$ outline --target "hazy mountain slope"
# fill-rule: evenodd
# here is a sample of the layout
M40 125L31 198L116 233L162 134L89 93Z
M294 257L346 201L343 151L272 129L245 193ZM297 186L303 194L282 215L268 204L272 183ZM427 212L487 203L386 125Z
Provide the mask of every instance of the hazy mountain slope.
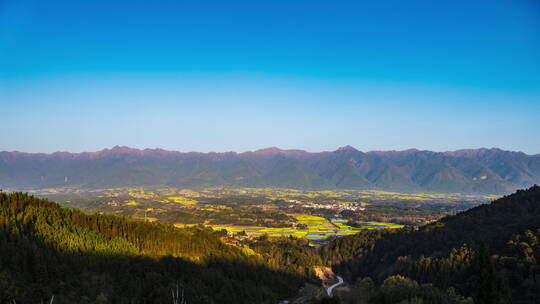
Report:
M61 186L100 187L167 185L186 187L203 187L217 185L234 186L267 187L365 189L378 189L394 191L417 192L505 193L540 182L540 157L495 149L464 150L441 153L419 150L362 152L348 146L332 152L311 153L299 150L283 150L272 148L243 153L185 153L155 149L142 150L120 147L87 153L71 153L35 154L15 152L0 152L0 188L15 188L57 187Z

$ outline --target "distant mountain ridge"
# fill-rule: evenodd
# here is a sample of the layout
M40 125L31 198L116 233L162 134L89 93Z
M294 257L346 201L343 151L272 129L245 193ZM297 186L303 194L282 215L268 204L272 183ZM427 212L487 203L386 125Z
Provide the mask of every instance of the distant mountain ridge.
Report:
M57 152L51 154L15 152L0 152L0 188L26 188L76 186L89 188L106 187L166 185L184 187L231 186L254 187L280 187L314 189L374 189L409 192L496 193L507 193L519 188L527 187L540 182L540 155L530 155L520 152L505 151L496 148L460 150L448 152L435 152L412 149L401 151L380 151L362 152L350 146L327 152L309 152L302 150L284 150L274 147L241 153L231 152L215 153L181 152L158 149L138 149L116 146L102 151L77 153Z

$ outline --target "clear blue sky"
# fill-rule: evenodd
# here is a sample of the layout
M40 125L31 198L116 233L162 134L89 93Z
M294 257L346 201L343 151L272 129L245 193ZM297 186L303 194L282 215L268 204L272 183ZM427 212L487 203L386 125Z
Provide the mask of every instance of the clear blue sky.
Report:
M309 151L333 150L348 143L363 151L414 148L442 151L463 148L494 147L540 154L540 2L536 0L502 1L493 0L387 1L252 1L54 1L0 0L0 150L38 152L67 151L93 151L116 145L189 151L246 151L270 146L305 149Z

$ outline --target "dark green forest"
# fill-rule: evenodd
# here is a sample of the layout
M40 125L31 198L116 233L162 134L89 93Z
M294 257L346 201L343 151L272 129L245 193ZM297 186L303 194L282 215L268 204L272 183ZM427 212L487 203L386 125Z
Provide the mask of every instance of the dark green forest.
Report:
M55 203L20 193L0 193L0 303L36 303L49 300L54 294L54 303L171 303L171 288L181 290L187 303L275 303L279 300L293 295L308 278L309 272L293 254L287 253L288 258L294 259L296 264L288 264L279 246L294 247L299 245L292 241L270 246L272 251L264 252L263 247L257 248L257 254L247 254L239 247L225 244L219 237L220 233L201 227L181 229L169 225L131 220L123 217L96 214L88 215L73 209L62 208Z
M482 205L416 229L408 228L391 231L368 231L336 240L321 248L321 255L325 262L333 265L335 271L352 283L354 292L361 294L352 303L469 303L473 300L479 304L516 303L540 303L540 186L534 186L497 200L488 205Z
M21 193L0 193L0 303L33 303L48 302L54 295L54 303L172 303L172 292L177 290L187 303L277 303L281 300L294 298L306 283L320 284L315 275L314 266L327 265L346 280L348 290L336 291L333 298L318 297L311 302L329 303L414 304L507 304L540 303L540 187L534 186L499 199L487 205L482 205L424 226L390 230L367 230L352 236L340 238L318 248L309 247L306 239L284 238L273 239L264 236L258 239L231 240L222 232L199 226L180 229L168 224L144 222L118 216L84 213L76 209L62 208L58 204Z

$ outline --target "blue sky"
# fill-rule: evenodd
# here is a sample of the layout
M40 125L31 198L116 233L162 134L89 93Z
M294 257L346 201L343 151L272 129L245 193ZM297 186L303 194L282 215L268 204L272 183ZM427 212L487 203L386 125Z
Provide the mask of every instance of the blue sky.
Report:
M2 115L0 150L37 152L68 151L92 151L116 145L125 145L141 148L155 147L185 151L245 151L271 146L306 149L310 151L333 150L348 143L363 151L414 148L442 151L464 148L494 147L540 154L540 2L533 0L511 1L136 1L47 1L0 0L0 103Z

